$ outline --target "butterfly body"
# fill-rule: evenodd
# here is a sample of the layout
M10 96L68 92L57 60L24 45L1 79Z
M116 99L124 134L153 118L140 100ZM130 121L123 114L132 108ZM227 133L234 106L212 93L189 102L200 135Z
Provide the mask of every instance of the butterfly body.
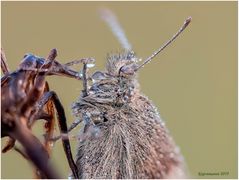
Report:
M182 157L168 131L160 117L158 111L151 101L140 92L139 85L137 79L137 73L132 73L137 66L138 60L132 52L123 52L123 53L109 56L108 58L105 72L98 72L93 75L93 83L86 96L81 96L78 101L73 104L73 111L76 116L80 118L89 120L82 128L79 137L86 133L87 138L80 140L77 149L76 163L78 167L79 177L84 178L170 178L181 178L185 177L184 163Z

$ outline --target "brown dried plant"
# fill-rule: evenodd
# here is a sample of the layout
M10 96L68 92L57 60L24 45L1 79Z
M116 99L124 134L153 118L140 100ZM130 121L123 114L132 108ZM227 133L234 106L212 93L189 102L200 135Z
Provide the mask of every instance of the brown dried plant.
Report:
M82 61L73 61L65 65L60 64L56 59L57 53L56 49L52 49L47 59L42 58L29 54L25 55L17 70L12 72L8 68L5 55L1 48L1 65L3 76L1 79L1 137L9 137L6 146L1 150L4 153L13 148L34 164L36 168L36 177L41 178L59 178L59 176L54 169L49 163L49 157L51 150L51 141L48 140L53 137L53 132L56 119L58 122L60 132L67 134L67 129L66 118L63 107L56 93L50 90L47 81L45 81L45 77L49 75L59 75L79 79L79 73L67 67ZM72 156L69 138L63 138L62 141L65 153L70 167L75 177L78 177L77 169ZM45 120L45 139L42 144L35 135L32 133L31 129L34 123L41 119ZM23 148L21 149L14 147L15 141L19 141ZM57 115L57 118L55 116L55 110Z

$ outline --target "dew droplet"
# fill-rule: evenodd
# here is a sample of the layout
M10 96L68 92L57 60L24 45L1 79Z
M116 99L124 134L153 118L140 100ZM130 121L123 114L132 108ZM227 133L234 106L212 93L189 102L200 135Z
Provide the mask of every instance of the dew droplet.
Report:
M171 158L175 157L174 156L174 153L170 153L169 156Z
M132 61L137 62L138 60L138 59L134 57L135 58L131 58Z
M49 144L50 147L53 147L54 145L53 141L52 143L51 141Z
M83 74L81 70L79 73L78 71L78 77L82 78L83 76Z
M22 85L23 83L23 81L21 80L19 80L19 85Z
M95 64L87 64L87 68L91 68L95 66Z

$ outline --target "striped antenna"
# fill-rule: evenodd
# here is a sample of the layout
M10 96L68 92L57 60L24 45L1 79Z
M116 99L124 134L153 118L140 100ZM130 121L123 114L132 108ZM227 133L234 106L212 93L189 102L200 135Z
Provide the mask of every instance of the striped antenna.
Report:
M139 66L135 69L135 71L139 70L141 68L145 65L147 64L156 56L164 49L176 39L184 30L189 24L191 22L192 18L190 17L188 17L185 21L184 23L175 35L168 41L156 51L150 56Z
M132 49L132 47L127 38L124 32L124 31L121 26L113 12L108 9L104 8L102 8L101 10L100 8L100 13L101 17L106 23L110 28L113 33L117 38L120 43L125 50L127 50L131 51Z

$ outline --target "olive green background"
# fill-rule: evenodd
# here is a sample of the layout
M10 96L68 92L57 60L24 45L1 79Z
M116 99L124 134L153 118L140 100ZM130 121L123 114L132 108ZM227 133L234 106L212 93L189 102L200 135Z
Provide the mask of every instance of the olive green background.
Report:
M58 60L63 63L77 58L92 57L96 58L96 66L91 70L104 69L105 59L107 53L118 51L122 49L116 38L112 34L110 30L100 18L98 12L99 7L106 7L110 9L116 14L124 29L138 56L144 59L150 55L173 35L189 15L193 17L192 23L180 37L149 64L140 71L139 78L142 92L148 96L159 109L160 113L176 142L180 147L188 166L192 178L237 178L237 172L237 2L2 2L2 45L5 51L11 71L16 69L24 54L29 52L41 56L46 57L51 48L58 48ZM51 88L57 92L65 108L69 124L74 120L70 110L71 103L77 99L82 88L81 82L76 80L63 77L48 77ZM18 154L12 151L1 156L2 164L2 178L32 178L31 165ZM55 146L52 160L63 177L67 177L69 170L60 141ZM198 176L199 172L206 173L229 172L229 176ZM37 123L33 129L39 135L43 133L41 123ZM72 139L74 154L77 142ZM73 134L77 134L78 128Z

